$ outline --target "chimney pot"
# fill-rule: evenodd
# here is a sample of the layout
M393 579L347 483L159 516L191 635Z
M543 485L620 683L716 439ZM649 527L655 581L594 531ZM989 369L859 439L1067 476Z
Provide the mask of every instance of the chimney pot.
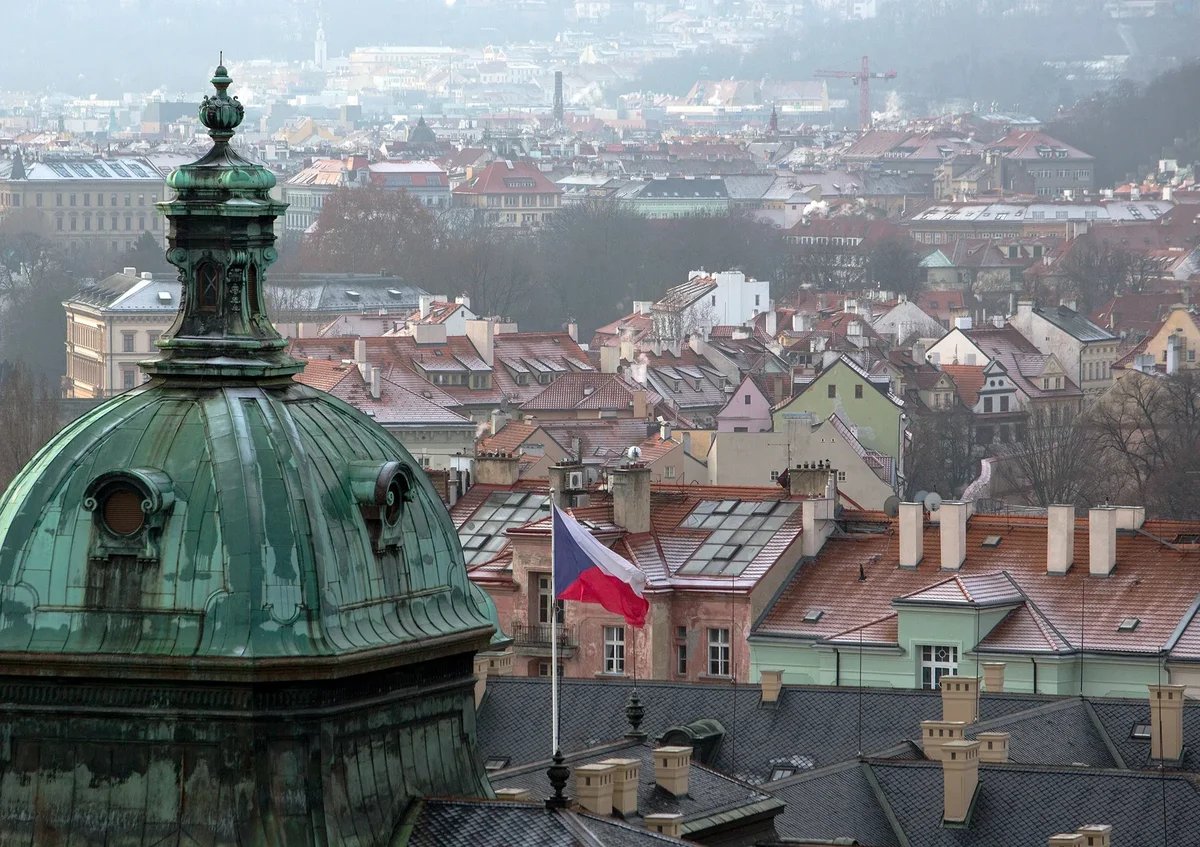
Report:
M984 662L982 666L984 674L984 683L986 691L990 693L1003 693L1004 689L1004 680L1006 665L1004 662Z
M954 675L943 675L939 681L942 703L943 721L960 722L971 725L977 718L976 709L980 678Z
M675 796L687 795L689 787L690 761L693 748L680 746L664 746L654 750L655 781L657 785Z
M612 758L603 760L600 764L608 765L613 768L612 799L612 808L622 816L636 815L638 810L638 792L641 760L632 758Z
M942 749L942 763L944 786L944 821L956 823L965 822L978 786L979 742L972 740L956 740L945 744Z
M763 703L774 703L778 701L781 692L783 671L781 670L764 670L760 672L761 676L761 697Z
M968 509L968 503L960 501L944 501L939 510L940 516L940 537L941 569L958 571L965 562Z
M984 763L1007 763L1009 759L1009 752L1010 734L1005 732L982 732L977 734L976 739L980 744L980 761Z
M1148 685L1151 711L1151 758L1156 760L1177 761L1182 758L1183 744L1182 717L1185 685Z
M614 523L631 533L645 533L650 531L650 468L642 465L632 465L613 469L611 477Z
M1117 509L1107 506L1090 508L1089 515L1089 571L1092 576L1108 577L1115 567L1116 527Z
M590 813L606 816L611 814L613 807L613 774L615 769L613 765L601 762L581 765L575 767L573 775L575 782L575 793L578 804Z
M903 568L915 568L919 565L923 558L924 522L924 506L920 503L901 503L899 509L900 556L899 565Z
M656 813L645 815L644 819L648 830L671 838L680 838L682 834L682 815L678 813Z
M1073 563L1075 534L1075 508L1071 505L1049 505L1047 512L1047 531L1048 535L1047 558L1047 573L1061 575L1067 573Z

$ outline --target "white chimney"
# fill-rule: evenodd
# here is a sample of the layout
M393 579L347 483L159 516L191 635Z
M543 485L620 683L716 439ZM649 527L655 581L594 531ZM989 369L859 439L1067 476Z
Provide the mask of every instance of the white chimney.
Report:
M814 557L820 552L826 539L831 535L835 526L834 518L835 502L833 498L812 498L801 501L802 521L801 552L804 557Z
M140 272L140 278L144 280L149 280L153 279L153 272Z
M1047 507L1047 573L1061 575L1067 573L1073 563L1075 534L1075 508L1071 505L1055 505Z
M123 268L123 275L134 277L138 276L137 275L137 271L135 267L127 266Z
M1171 375L1178 373L1180 363L1180 350L1183 340L1181 336L1175 335L1171 335L1168 339L1166 350L1167 357L1166 362L1166 374Z
M900 548L899 567L904 568L915 568L919 565L923 558L924 518L924 506L920 503L906 503L899 504L899 522Z
M354 345L354 358L353 362L358 368L363 378L368 380L369 376L367 361L367 345L365 339L360 338L355 340Z
M478 356L490 367L494 365L494 348L495 326L492 321L484 319L476 319L464 321L465 333L475 349Z
M765 319L765 332L770 338L775 338L777 334L777 314L773 301L768 304Z
M1119 530L1137 530L1141 528L1145 521L1145 506L1116 506L1116 528Z
M1089 571L1091 575L1108 577L1115 567L1116 539L1116 523L1117 509L1108 506L1090 508L1089 515Z
M944 501L939 511L940 517L940 534L941 568L945 570L959 570L965 562L968 504L961 501Z
M466 309L470 309L471 305L471 299L468 295L464 294L455 298L455 302L460 305L464 306Z
M567 331L570 338L578 344L578 336L579 330L578 323L572 318L567 325Z
M381 369L377 366L370 367L370 394L373 399L378 400L381 398Z
M955 328L961 330L972 330L972 318L968 316L955 317Z

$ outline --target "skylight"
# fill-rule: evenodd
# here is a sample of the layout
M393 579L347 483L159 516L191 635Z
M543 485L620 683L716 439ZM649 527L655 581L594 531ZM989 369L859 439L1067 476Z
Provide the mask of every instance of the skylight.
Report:
M510 758L497 756L495 757L490 757L485 760L485 771L490 772L496 771L502 769L508 765Z
M1127 617L1122 620L1118 626L1118 632L1131 632L1137 629L1137 628L1140 623L1140 619L1136 617Z
M1130 737L1135 739L1148 740L1151 738L1151 725L1147 723L1137 723L1133 726Z
M777 767L772 769L769 781L773 781L786 778L794 775L796 771L795 768L785 767Z
M507 529L523 525L539 518L548 506L547 495L527 492L502 492L493 492L483 504L459 530L459 536L467 565L479 564L492 558L503 549L507 541L504 533Z
M689 560L677 572L682 575L733 576L740 574L771 540L798 507L794 502L772 500L766 501L710 500L700 502L680 525L680 529L708 530L709 534Z
M823 611L818 609L808 609L805 614L803 620L806 623L814 623L819 621L823 615Z
M981 544L982 547L987 548L996 548L1000 546L1002 539L1002 537L998 535L990 535L985 538Z

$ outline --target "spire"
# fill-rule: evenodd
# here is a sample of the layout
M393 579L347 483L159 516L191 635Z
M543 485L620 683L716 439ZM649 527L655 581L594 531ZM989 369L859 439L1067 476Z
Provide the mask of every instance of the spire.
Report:
M778 122L778 113L775 105L773 104L770 116L769 127L769 135L777 135L779 131Z
M192 381L288 379L302 367L283 351L288 342L279 335L266 314L264 297L265 269L276 259L274 222L287 207L269 197L276 180L270 171L241 157L229 144L244 116L243 104L227 93L232 81L223 64L218 66L211 81L216 93L205 97L199 108L199 119L209 130L214 146L198 161L172 171L167 181L175 196L156 205L169 221L167 260L180 270L181 298L175 321L158 342L165 356L159 361L142 363L143 369L152 375Z
M13 153L11 170L9 180L18 180L27 179L27 173L24 166L22 156L19 148L15 148Z

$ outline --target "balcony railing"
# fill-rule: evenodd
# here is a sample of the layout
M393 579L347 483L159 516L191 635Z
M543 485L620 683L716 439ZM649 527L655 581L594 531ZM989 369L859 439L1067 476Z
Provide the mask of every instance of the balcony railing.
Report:
M574 651L577 646L575 628L560 624L527 624L514 622L511 626L510 631L517 649L525 651L551 651L552 641L557 641L558 648L565 653Z

